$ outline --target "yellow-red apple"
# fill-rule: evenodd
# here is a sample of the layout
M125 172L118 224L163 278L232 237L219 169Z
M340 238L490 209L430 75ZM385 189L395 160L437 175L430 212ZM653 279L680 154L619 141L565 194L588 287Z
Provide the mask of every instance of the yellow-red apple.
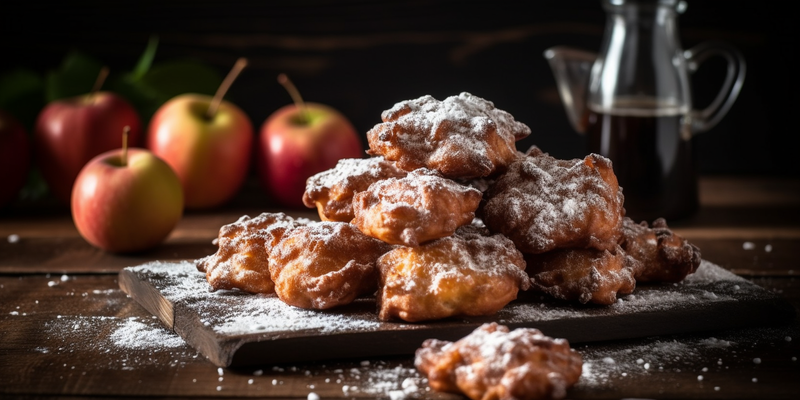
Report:
M113 150L97 156L88 162L79 173L72 191L71 206L73 220L80 234L92 245L111 252L126 253L147 250L161 243L175 227L183 214L183 195L180 183L175 173L164 161L145 149L132 148L127 150Z
M153 117L148 130L147 147L171 166L180 179L184 192L186 208L203 209L219 206L231 199L239 190L245 179L249 168L254 134L252 124L246 114L237 106L227 101L221 101L217 110L211 118L206 114L212 101L212 96L196 94L183 94L170 100L160 107Z

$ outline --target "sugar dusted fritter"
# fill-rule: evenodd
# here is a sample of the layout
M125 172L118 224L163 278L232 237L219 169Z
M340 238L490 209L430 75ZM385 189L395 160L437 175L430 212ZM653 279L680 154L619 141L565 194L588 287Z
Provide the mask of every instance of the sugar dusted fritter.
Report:
M220 229L217 241L218 249L215 254L196 260L196 265L199 271L204 272L212 290L237 289L251 293L274 293L274 286L268 266L269 251L283 236L287 232L310 221L292 218L283 213L263 213L253 218L245 215L232 223L223 225Z
M355 193L365 190L373 183L388 178L399 178L405 176L407 172L396 167L394 163L386 160L382 157L374 157L365 159L340 159L334 168L321 172L309 178L306 182L306 188L303 198L304 204L310 208L317 208L320 218L324 221L331 221L350 222L354 217L352 202Z
M534 147L526 155L520 157L510 165L509 170L495 181L486 193L486 202L481 215L485 223L492 231L502 233L511 239L523 253L537 254L560 248L589 247L599 249L613 249L621 236L622 219L624 214L622 191L613 172L610 160L595 153L582 159L562 160L554 158Z
M432 240L452 235L458 227L470 223L474 218L483 194L477 189L459 184L451 180L444 178L435 171L424 169L418 169L401 178L391 178L373 183L369 188L356 194L353 201L353 209L355 216L352 222L365 234L391 244L416 246Z
M696 271L701 261L700 249L669 229L665 220L661 218L654 220L651 227L644 221L638 224L626 217L623 222L623 235L621 246L631 256L641 262L641 267L636 270L635 279L640 282L681 282L687 275Z
M350 303L359 296L373 293L377 286L378 273L376 267L376 259L391 248L387 244L363 234L351 224L340 222L314 222L290 231L271 251L269 259L269 270L275 285L275 292L282 301L290 305L307 309L325 309Z
M455 234L418 247L397 247L379 258L380 286L378 293L379 319L386 320L397 318L411 322L439 319L454 316L477 316L492 315L516 298L518 291L527 289L529 285L528 278L524 271L525 265L522 255L509 240L501 235L492 235L487 230L474 225L468 225L458 229Z
M531 277L532 289L546 293L558 299L605 305L614 304L619 296L630 294L635 288L634 272L640 267L640 263L625 253L622 248L618 247L612 251L592 249L561 249L537 255L524 255L527 263L526 271Z
M520 328L510 331L506 326L490 323L483 325L465 337L455 342L432 339L426 340L416 352L415 365L428 379L430 387L438 391L461 393L474 400L559 399L566 396L567 390L579 380L583 364L581 355L569 347L568 340L550 338L533 328Z
M463 92L456 96L452 96L440 101L429 95L397 103L381 115L383 122L373 127L367 134L371 155L382 155L388 160L396 161L400 168L410 171L423 167L440 171L447 178L467 179L490 176L503 171L516 156L515 142L529 135L531 131L527 125L517 121L508 113L495 107L493 103L469 93Z

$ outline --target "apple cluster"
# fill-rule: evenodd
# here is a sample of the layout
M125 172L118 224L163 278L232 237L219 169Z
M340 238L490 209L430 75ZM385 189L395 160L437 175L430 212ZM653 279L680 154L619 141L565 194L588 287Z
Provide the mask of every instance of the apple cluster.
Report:
M222 99L226 90L221 89L215 97L187 92L168 100L155 113L145 129L135 108L122 97L112 92L95 90L85 95L53 101L42 109L36 120L31 141L21 124L10 114L0 111L0 167L5 171L0 191L0 208L16 200L34 161L55 200L70 206L75 224L82 236L91 244L111 252L128 252L146 250L163 241L182 217L184 209L200 210L223 206L235 196L248 176L255 156L255 170L269 195L280 206L298 208L303 207L302 198L307 177L334 166L340 158L362 157L365 153L355 129L345 116L329 106L315 103L290 104L274 112L263 124L257 135L247 114L234 104ZM122 131L127 131L127 146L122 145ZM127 152L127 158L121 158L121 152Z

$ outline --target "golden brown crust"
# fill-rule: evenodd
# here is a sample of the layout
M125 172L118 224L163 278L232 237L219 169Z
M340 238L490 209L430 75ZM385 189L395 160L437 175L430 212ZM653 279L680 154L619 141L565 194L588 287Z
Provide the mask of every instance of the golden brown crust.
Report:
M270 250L282 237L286 232L307 222L295 219L282 213L263 213L256 217L242 216L234 223L223 225L220 229L217 241L218 249L216 253L194 261L198 270L205 273L212 290L224 290L237 289L251 293L274 293L274 287L268 268L268 255Z
M494 108L494 103L464 92L440 101L428 95L415 99L400 102L382 113L383 123L377 124L367 134L370 149L366 152L372 155L382 155L388 160L396 161L401 169L411 171L422 167L438 170L446 177L464 179L489 176L502 171L516 156L515 141L528 136L531 130L524 124L515 120L508 112Z
M696 271L701 261L701 254L698 248L670 230L663 218L656 219L650 228L645 220L639 224L626 217L623 222L623 237L621 243L622 248L632 257L640 261L641 267L636 269L635 279L640 282L681 282L687 275Z
M389 246L377 240L364 235L350 224L339 222L315 222L292 230L270 251L269 269L275 284L275 292L282 301L293 306L309 309L325 309L350 303L358 296L374 292L377 286L377 273L375 262L379 256L389 250Z
M526 255L527 271L531 278L533 289L547 293L556 298L564 300L607 305L615 303L618 296L632 293L635 287L634 271L639 268L640 263L626 254L621 248L617 247L614 251L590 249L561 249L537 255Z
M612 169L611 161L594 153L583 159L558 160L534 147L529 152L510 165L508 172L498 178L488 190L481 217L492 231L503 233L513 241L522 252L533 254L543 253L558 248L579 248L614 249L622 233L623 196Z
M399 178L404 176L408 173L396 167L394 163L386 160L382 157L373 157L366 159L345 159L339 160L335 168L321 172L309 178L306 182L306 190L303 196L303 203L310 208L317 207L320 218L324 221L331 221L350 222L354 217L352 202L355 193L365 190L373 183L388 178Z
M415 366L428 377L429 384L434 390L461 393L474 400L548 399L565 397L567 389L579 381L583 364L581 355L569 347L569 343L564 339L553 339L542 334L539 330L532 328L519 328L511 331L505 326L492 323L483 325L465 337L455 342L429 339L416 351Z
M383 320L397 318L411 322L438 319L460 315L471 316L492 315L516 298L518 291L527 289L529 285L527 276L524 272L524 261L521 254L508 239L500 235L491 235L487 230L470 225L458 229L454 236L443 238L419 247L398 247L380 257L378 261L380 273L380 287L378 293L379 317Z
M479 190L462 185L442 177L434 171L421 169L412 172L402 178L391 178L373 183L368 189L356 194L353 201L353 209L355 216L352 222L365 234L391 244L414 246L436 239L452 235L458 227L470 223L473 219L483 194Z

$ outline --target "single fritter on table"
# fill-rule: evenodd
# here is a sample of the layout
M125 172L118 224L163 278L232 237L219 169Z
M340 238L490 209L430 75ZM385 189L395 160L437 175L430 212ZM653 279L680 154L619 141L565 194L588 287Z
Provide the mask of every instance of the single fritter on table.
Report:
M379 319L386 320L397 318L411 322L439 319L454 316L477 316L492 315L516 298L518 291L528 289L529 281L524 271L525 265L522 255L509 240L501 235L492 235L484 228L468 225L458 229L455 235L440 239L418 247L397 247L379 258L380 286L378 293Z
M539 330L532 328L519 328L511 331L505 326L492 323L483 325L457 342L428 339L416 353L415 366L428 377L429 384L434 390L461 393L474 400L508 400L564 398L568 389L579 380L583 364L581 355L569 347L568 341L564 339L553 339L542 334Z
M303 203L310 208L317 208L320 218L324 221L331 221L350 222L354 217L352 205L352 200L355 193L366 190L372 183L389 178L400 178L405 176L407 172L396 167L394 162L387 161L382 157L374 157L365 159L340 159L334 168L321 172L309 178L306 182L306 190L303 196Z
M516 158L515 142L529 135L531 131L527 125L517 121L509 113L495 108L494 103L468 93L464 92L456 96L452 96L440 101L428 95L415 99L403 101L382 112L383 123L377 124L367 134L369 145L368 155L383 155L387 160L396 161L400 168L410 171L423 167L440 171L446 178L465 179L489 176L504 171L507 165Z
M365 234L391 244L414 246L436 239L452 235L458 227L470 223L474 218L483 194L477 189L459 184L454 181L442 177L438 172L423 168L414 171L402 178L390 178L373 183L365 190L357 193L353 200L353 209L355 216L352 222Z
M594 153L583 159L565 160L555 159L533 146L526 155L518 157L506 173L497 178L486 193L487 199L482 211L482 219L492 231L502 233L511 239L522 252L533 254L543 253L558 248L580 248L589 247L601 250L610 250L615 248L621 236L622 219L624 214L622 193L612 169L611 161Z
M377 286L378 273L376 269L376 260L391 248L389 245L363 234L351 224L340 222L314 222L290 231L272 250L269 259L269 270L275 285L275 292L282 301L290 305L307 309L325 309L350 303L359 296L374 293Z
M581 249L560 249L536 255L526 254L527 272L531 277L532 288L548 294L558 299L606 305L615 303L618 296L632 293L636 284L634 274L639 268L640 263L628 255L619 246L611 251L587 248Z
M665 220L661 218L654 220L651 227L644 221L638 224L626 217L623 222L623 229L622 248L632 257L640 262L640 267L636 269L635 277L638 282L681 282L687 275L696 271L701 261L700 249L669 229Z
M274 286L268 266L269 253L272 247L280 241L285 233L310 221L302 219L295 219L283 213L263 213L255 217L243 216L233 223L223 225L220 229L217 241L218 249L216 253L194 261L198 270L205 273L212 290L237 289L251 293L274 293Z

